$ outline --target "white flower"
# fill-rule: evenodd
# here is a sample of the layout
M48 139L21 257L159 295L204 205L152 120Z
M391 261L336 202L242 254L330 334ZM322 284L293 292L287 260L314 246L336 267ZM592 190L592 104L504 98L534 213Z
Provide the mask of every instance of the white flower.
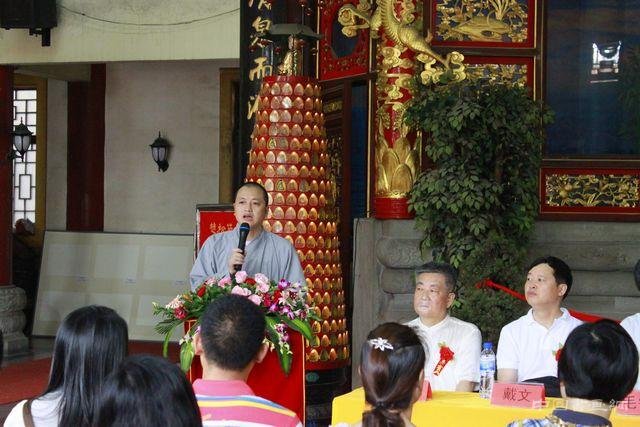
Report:
M181 307L183 304L181 300L180 299L181 295L177 295L173 300L168 303L165 307L169 309L175 309Z
M254 279L256 282L256 283L269 285L269 280L267 276L261 273L257 273L256 275L255 273Z
M371 339L368 341L370 345L374 348L384 352L386 349L393 350L394 348L390 342L387 339L379 337L377 338Z

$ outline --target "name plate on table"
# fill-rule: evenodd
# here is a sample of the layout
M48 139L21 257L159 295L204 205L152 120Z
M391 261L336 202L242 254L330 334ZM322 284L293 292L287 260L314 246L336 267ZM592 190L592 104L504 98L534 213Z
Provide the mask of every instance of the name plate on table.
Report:
M496 382L493 386L490 402L495 405L519 407L536 409L543 408L545 400L545 388L543 384L531 383L506 383Z
M428 380L424 380L422 389L421 394L418 400L419 401L426 401L432 399L432 390L430 386L430 384Z
M640 391L635 390L630 393L626 398L618 403L617 408L617 413L619 414L640 416Z

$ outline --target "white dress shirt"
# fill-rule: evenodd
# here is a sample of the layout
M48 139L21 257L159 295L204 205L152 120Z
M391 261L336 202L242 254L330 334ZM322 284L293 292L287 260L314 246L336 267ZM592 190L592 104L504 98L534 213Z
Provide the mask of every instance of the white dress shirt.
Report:
M430 327L424 325L419 317L407 323L408 326L415 328L422 340L427 358L425 366L425 377L430 383L432 390L455 391L457 384L463 380L477 382L479 369L479 360L481 348L481 332L475 325L447 315L441 322ZM446 364L438 376L434 375L434 370L440 359L440 344L445 345L451 349L454 354L453 359Z
M497 369L516 369L519 381L548 376L557 377L557 367L556 352L563 347L567 337L574 328L583 323L569 314L568 310L561 308L562 315L554 320L553 324L548 329L534 319L531 308L525 315L503 327L500 334L497 352Z
M640 313L637 313L624 319L620 324L631 336L640 354ZM640 390L640 375L639 373L634 389Z

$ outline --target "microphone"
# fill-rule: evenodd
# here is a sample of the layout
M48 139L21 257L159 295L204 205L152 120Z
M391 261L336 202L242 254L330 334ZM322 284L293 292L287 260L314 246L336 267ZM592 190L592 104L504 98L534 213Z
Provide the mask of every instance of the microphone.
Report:
M242 250L243 254L244 253L246 241L248 235L250 230L250 227L248 223L244 222L240 225L239 230L239 239L238 248ZM242 264L235 264L234 268L236 272L240 271L242 267Z

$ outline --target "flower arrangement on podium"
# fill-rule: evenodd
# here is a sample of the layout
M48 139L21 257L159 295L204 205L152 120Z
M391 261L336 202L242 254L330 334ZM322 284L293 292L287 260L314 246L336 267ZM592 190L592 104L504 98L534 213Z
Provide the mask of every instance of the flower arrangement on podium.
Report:
M293 354L290 349L288 329L296 331L309 341L314 337L309 320L318 320L315 311L307 303L307 289L305 285L281 280L277 282L259 273L250 278L245 271L240 271L231 277L227 276L219 279L212 277L207 279L193 291L178 295L166 305L154 304L154 315L164 318L154 327L156 331L164 336L163 353L167 357L168 344L175 328L187 322L191 322L189 329L180 341L180 365L182 370L187 372L191 365L195 352L193 344L193 336L198 331L201 317L209 303L222 296L230 294L245 296L263 310L265 316L267 333L265 338L271 349L277 351L281 367L285 375L289 373Z

